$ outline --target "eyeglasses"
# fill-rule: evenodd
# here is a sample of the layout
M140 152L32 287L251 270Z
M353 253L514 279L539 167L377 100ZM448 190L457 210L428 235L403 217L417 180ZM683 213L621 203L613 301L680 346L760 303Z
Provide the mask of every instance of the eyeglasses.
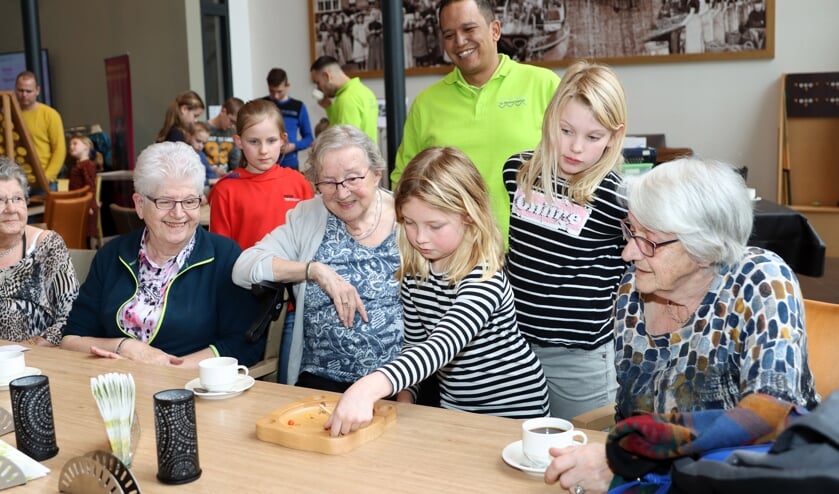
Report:
M369 167L363 176L349 177L341 181L324 181L315 183L315 186L320 193L326 195L326 194L337 193L339 185L349 190L354 190L361 186L363 181L369 173Z
M2 202L6 207L10 204L16 207L18 207L26 203L27 200L26 197L20 196L14 196L10 197L0 198L0 202Z
M154 204L157 209L162 210L173 210L179 203L183 210L194 210L200 207L201 202L201 198L199 197L188 198L183 200L176 200L164 198L154 198L150 196L144 196Z
M675 239L659 242L654 242L644 237L633 234L630 228L629 221L625 220L621 222L623 237L627 242L631 239L635 240L636 245L641 253L646 257L652 257L656 254L656 249L663 246L674 243L679 241L679 239Z

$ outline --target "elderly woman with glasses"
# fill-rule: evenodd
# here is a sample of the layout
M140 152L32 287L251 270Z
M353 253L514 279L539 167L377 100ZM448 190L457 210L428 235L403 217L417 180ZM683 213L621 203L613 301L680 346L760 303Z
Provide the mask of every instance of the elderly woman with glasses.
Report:
M241 250L234 241L199 228L199 209L204 179L204 168L193 149L184 143L165 142L151 145L139 155L134 172L134 203L138 216L145 221L145 227L107 242L97 253L71 312L61 343L62 348L87 352L106 358L125 358L145 363L195 368L201 359L217 356L233 356L243 365L253 365L264 353L264 341L248 343L244 335L258 315L258 305L249 292L233 284L231 277L233 265Z
M678 413L733 409L746 396L756 392L811 409L819 402L807 358L803 306L798 280L790 267L775 253L746 245L753 225L752 205L743 178L728 164L689 158L662 164L645 174L627 181L628 218L622 224L627 243L622 255L631 264L618 288L615 310L617 392L616 416L617 422L638 413ZM606 491L613 475L607 463L604 444L590 444L579 448L551 449L554 460L545 473L546 482L557 482L572 492L590 494Z
M28 179L18 164L6 157L0 157L0 339L11 341L29 341L43 346L58 345L62 329L78 292L78 283L68 250L59 234L28 225Z
M309 155L306 173L318 192L315 198L302 202L289 212L285 224L275 229L254 246L245 250L234 267L233 275L235 283L248 287L263 280L292 283L295 297L295 317L291 334L282 338L289 346L281 352L281 367L286 368L287 383L325 390L343 392L358 379L398 357L402 339L402 310L395 273L400 263L395 234L395 213L392 195L378 186L387 166L376 145L366 134L352 126L338 125L328 129L319 136Z

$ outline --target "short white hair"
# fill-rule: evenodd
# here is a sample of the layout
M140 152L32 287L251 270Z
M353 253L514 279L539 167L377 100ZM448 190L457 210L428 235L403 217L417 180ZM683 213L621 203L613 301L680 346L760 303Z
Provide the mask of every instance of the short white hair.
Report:
M732 164L691 157L660 164L647 173L634 177L627 177L625 185L628 210L644 228L664 233L675 234L694 261L716 265L731 265L740 259L747 244L753 225L753 207L744 179Z
M142 151L138 157L133 176L135 192L142 195L151 196L168 181L182 179L187 179L192 183L198 196L202 196L206 172L195 149L183 142L161 142L149 146Z

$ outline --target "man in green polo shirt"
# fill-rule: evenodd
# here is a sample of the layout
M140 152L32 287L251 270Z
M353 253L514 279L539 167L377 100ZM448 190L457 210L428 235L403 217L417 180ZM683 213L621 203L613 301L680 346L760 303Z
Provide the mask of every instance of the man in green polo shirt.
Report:
M343 70L337 60L329 56L320 56L310 68L312 81L325 96L318 102L326 111L330 126L342 124L347 124L355 126L367 134L374 142L378 142L378 100L372 91L362 83L358 77L349 78Z
M506 241L509 226L510 204L502 177L502 169L505 162L513 154L536 147L540 140L543 115L559 83L559 78L552 70L518 63L498 53L497 42L501 35L501 22L494 18L492 6L488 0L443 0L439 6L438 15L444 49L456 67L450 73L421 92L414 101L407 118L391 181L394 187L408 162L423 149L435 146L455 146L465 152L473 161L485 180L492 204L493 212Z

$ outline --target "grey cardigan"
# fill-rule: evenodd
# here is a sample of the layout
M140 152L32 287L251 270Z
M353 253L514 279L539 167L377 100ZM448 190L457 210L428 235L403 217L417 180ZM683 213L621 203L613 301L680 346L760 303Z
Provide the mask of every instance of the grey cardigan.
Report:
M288 212L285 224L277 227L255 245L245 250L236 261L232 275L234 283L248 289L255 283L262 281L275 281L272 272L272 257L278 257L292 261L307 262L313 258L322 241L325 232L328 216L328 212L319 195L311 199L301 202L293 209ZM303 317L298 315L294 322L289 359L287 365L289 385L295 384L300 370L303 346ZM305 294L306 280L292 284L295 300L295 312L299 315L305 310Z

